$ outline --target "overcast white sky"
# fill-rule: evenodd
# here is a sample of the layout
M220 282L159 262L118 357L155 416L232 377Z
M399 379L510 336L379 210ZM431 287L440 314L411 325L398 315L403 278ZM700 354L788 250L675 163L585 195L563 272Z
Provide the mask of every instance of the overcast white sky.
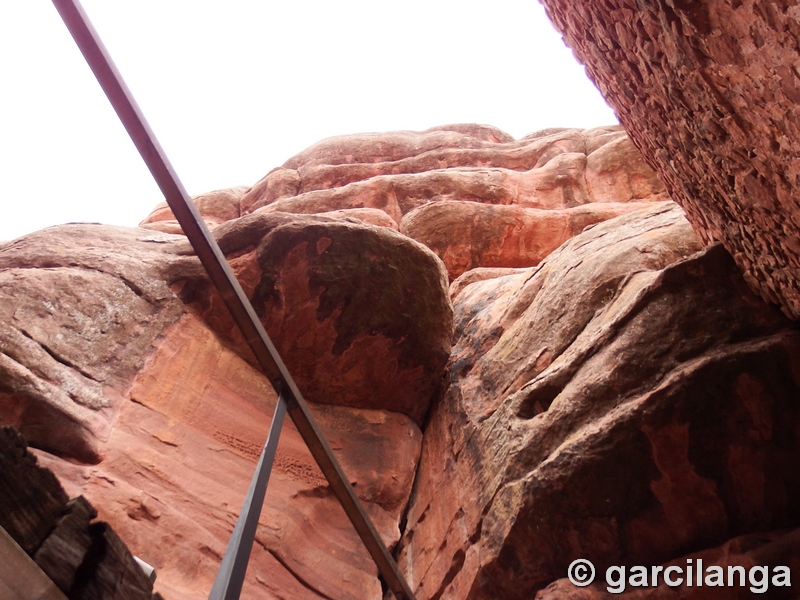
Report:
M296 0L277 2L250 0L86 0L82 2L190 194L237 185L250 185L297 152L325 137L366 131L417 130L448 123L475 122L494 125L517 137L553 126L593 127L615 123L616 119L556 33L536 0L403 0ZM0 6L0 191L3 195L0 240L7 240L50 225L77 220L135 226L163 199L49 0L3 0Z

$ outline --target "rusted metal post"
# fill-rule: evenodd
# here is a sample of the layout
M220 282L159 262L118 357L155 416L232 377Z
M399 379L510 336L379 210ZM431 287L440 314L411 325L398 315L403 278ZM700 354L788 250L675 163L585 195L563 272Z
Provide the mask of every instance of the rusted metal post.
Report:
M270 339L216 242L187 193L83 9L77 0L53 0L54 4L154 178L184 232L263 370L275 389L284 395L289 414L344 510L377 566L387 585L399 599L414 600L413 594L340 466L311 413L310 409Z

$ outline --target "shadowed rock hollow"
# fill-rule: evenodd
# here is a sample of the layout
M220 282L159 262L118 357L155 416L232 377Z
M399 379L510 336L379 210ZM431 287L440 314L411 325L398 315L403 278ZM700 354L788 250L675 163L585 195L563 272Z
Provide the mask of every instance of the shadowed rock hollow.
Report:
M590 558L598 564L666 563L696 552L715 557L752 552L746 535L768 533L768 545L795 538L781 531L797 526L800 479L790 467L798 461L798 334L793 324L751 292L721 245L704 245L620 127L547 130L516 140L491 126L457 125L416 132L354 135L324 140L294 157L253 185L198 196L198 206L304 394L362 501L420 599L519 598L572 593L560 580L574 557ZM135 553L158 569L156 589L169 600L207 596L269 426L276 399L167 208L160 206L136 229L81 224L50 228L0 247L3 324L0 351L0 422L18 427L72 495L84 494ZM374 567L293 426L285 425L245 585L244 597L364 599L384 596Z

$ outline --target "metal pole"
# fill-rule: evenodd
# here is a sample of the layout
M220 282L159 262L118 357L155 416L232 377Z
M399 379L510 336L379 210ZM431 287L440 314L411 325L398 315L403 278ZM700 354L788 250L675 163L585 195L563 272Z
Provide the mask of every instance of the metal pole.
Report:
M209 596L209 600L237 600L240 596L242 587L263 504L271 469L273 464L286 411L286 403L282 394L278 399L269 433L252 480L245 500Z
M149 169L184 232L263 370L275 389L285 394L288 412L344 510L390 588L399 599L414 600L414 595L350 484L312 415L309 407L259 320L250 302L232 271L219 247L184 188L152 131L78 0L52 0L55 6Z

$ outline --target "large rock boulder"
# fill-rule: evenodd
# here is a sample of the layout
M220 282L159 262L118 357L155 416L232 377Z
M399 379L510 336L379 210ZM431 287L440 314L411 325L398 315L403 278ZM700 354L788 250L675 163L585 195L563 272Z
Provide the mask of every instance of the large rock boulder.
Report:
M196 197L201 214L212 229L225 221L256 212L314 214L402 229L404 234L434 249L445 260L451 280L473 267L515 267L536 265L544 256L586 226L642 207L639 203L666 199L665 189L618 125L587 130L553 128L517 140L493 127L473 125L453 125L417 132L406 131L336 137L321 141L288 160L249 189L233 188ZM141 225L153 230L181 233L169 209L161 204Z
M751 293L721 245L704 248L677 207L667 203L593 226L563 245L536 268L466 285L455 298L456 338L450 362L450 386L442 402L435 406L425 433L421 463L399 555L401 564L421 598L530 598L541 588L565 576L571 560L591 559L601 572L613 564L659 564L720 543L743 533L800 525L794 506L800 499L800 478L792 467L800 459L798 394L800 390L800 335L782 314Z
M546 210L517 205L498 205L459 201L440 201L424 205L408 213L400 222L400 231L428 246L443 260L451 279L457 278L466 272L478 268L509 268L534 266L562 244L589 226L646 206L646 203L632 202L597 203L570 208Z
M363 408L379 408L404 413L420 424L439 386L451 346L452 310L446 291L449 282L442 264L428 248L390 229L318 216L259 212L229 223L216 230L222 248L232 259L233 268L246 289L259 316L304 395L313 402ZM182 278L180 296L189 308L210 325L246 359L251 355L222 301L210 287L204 275Z
M0 248L0 423L19 427L31 445L85 462L97 462L130 382L142 364L153 342L165 327L176 320L184 309L169 287L165 271L169 264L164 249L167 239L163 234L118 228L83 225L73 225L47 229L19 239Z
M687 216L703 239L722 241L749 282L767 300L779 302L789 316L800 318L800 130L800 75L797 68L800 57L800 26L795 2L762 0L697 0L689 2L632 2L628 0L541 0L553 21L619 117L639 149L664 180L672 197L686 210Z
M85 495L135 552L159 571L157 588L173 600L207 595L245 494L277 401L265 377L249 363L251 357L183 236L96 225L69 225L52 228L20 239L0 249L4 328L0 345L0 423L18 426L39 451L40 460L59 475L71 496ZM219 242L309 400L319 402L314 414L388 546L396 543L422 443L419 425L441 384L451 340L452 312L444 267L430 250L390 229L323 217L268 213L230 221L215 229ZM382 593L376 569L295 429L285 426L244 594L286 594L294 598L378 598Z

